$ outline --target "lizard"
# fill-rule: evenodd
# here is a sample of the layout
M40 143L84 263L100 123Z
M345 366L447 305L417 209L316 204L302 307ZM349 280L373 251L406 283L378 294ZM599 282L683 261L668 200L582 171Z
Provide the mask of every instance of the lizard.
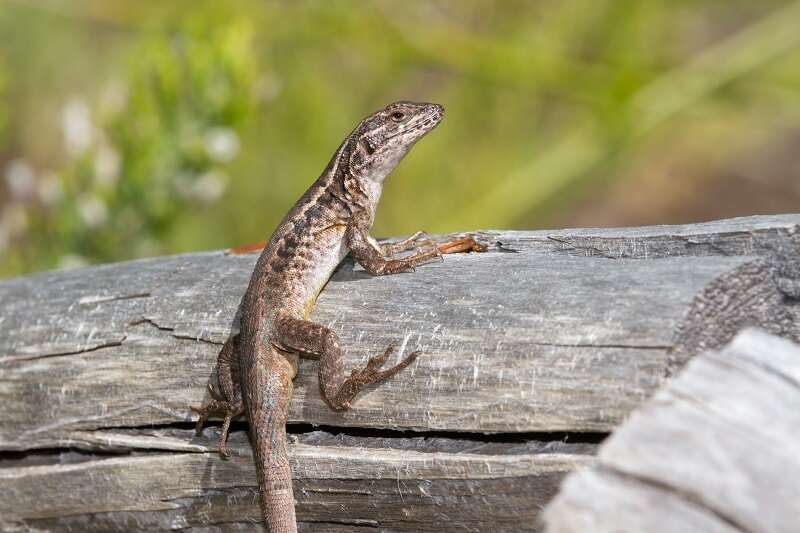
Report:
M209 383L210 400L203 407L191 407L198 414L197 429L198 434L211 414L224 415L219 441L219 454L227 458L226 441L231 421L244 413L249 421L249 434L255 462L264 519L270 533L297 532L285 426L300 355L319 359L318 378L322 398L332 410L347 410L358 393L368 385L387 379L412 363L421 352L414 350L389 369L381 369L394 349L393 344L347 375L343 363L343 353L337 334L326 326L307 320L317 297L340 262L349 252L369 274L377 276L413 271L417 265L439 258L448 248L440 248L421 231L399 242L380 244L370 235L384 180L418 141L442 121L444 110L439 104L400 101L389 105L362 120L340 145L325 169L280 222L258 258L248 286L241 301L238 333L230 335L217 357L217 390ZM410 255L398 255L413 250Z

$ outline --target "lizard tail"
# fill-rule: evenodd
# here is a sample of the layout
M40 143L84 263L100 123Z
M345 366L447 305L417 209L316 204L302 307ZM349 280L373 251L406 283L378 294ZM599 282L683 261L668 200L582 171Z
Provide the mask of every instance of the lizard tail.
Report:
M291 473L287 463L283 472L277 471L280 469L272 469L267 475L259 474L259 484L261 489L263 517L270 533L297 533Z
M250 426L250 437L256 466L258 483L261 495L263 516L270 533L297 533L292 484L291 469L289 464L285 424L287 419L289 400L292 395L294 371L288 360L268 348L259 349L256 364L243 364L244 378L247 382L245 389L245 400Z

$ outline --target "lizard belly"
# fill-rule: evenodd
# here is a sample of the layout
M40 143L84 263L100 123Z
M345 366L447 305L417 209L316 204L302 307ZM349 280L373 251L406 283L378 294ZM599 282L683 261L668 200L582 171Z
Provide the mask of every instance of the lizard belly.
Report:
M303 318L307 319L316 302L318 296L339 264L349 252L343 238L330 247L313 262L313 267L307 271L307 275L305 281L302 285L305 289L300 299L303 303Z

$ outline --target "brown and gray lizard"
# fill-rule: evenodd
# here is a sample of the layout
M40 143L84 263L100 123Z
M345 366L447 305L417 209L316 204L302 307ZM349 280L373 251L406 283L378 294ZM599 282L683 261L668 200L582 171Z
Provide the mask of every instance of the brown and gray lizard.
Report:
M218 392L210 387L212 400L199 410L198 432L212 412L225 415L218 449L226 457L225 443L231 419L247 412L265 520L271 533L296 532L291 474L288 458L285 426L299 355L319 358L318 378L323 399L334 410L347 410L356 395L366 386L394 375L414 361L420 352L411 352L392 368L380 370L394 348L390 345L384 353L370 358L366 365L347 374L343 366L343 356L337 335L327 327L308 320L309 313L325 283L348 252L372 275L384 275L414 270L415 266L446 253L420 232L398 243L379 245L369 234L385 178L419 139L436 127L443 117L443 108L437 104L396 102L364 119L340 146L327 167L284 218L261 253L241 304L239 332L229 338L218 355ZM396 259L391 256L413 249L414 254Z

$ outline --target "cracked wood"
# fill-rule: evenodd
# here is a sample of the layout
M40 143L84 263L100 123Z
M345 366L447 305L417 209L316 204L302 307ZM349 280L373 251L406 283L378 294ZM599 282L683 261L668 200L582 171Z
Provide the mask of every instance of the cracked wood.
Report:
M722 533L796 533L800 511L800 456L796 438L800 420L800 346L756 330L746 330L724 349L708 352L692 360L681 374L640 409L601 446L596 467L570 476L545 513L549 533L641 531L664 533L695 531Z
M681 226L524 232L476 232L489 249L487 253L448 256L443 263L420 267L414 276L394 276L375 281L346 261L325 289L311 318L336 330L349 350L346 365L354 367L396 338L425 350L417 366L363 395L349 414L332 413L320 400L312 362L303 362L290 413L291 421L340 427L441 431L460 443L436 450L425 445L430 439L356 437L345 445L361 460L346 460L333 449L342 444L299 437L305 465L324 465L335 480L297 471L298 515L307 530L328 531L436 529L442 520L475 530L536 530L534 519L565 473L590 462L593 446L565 451L551 432L608 432L661 385L676 350L681 361L700 346L716 346L742 325L761 325L789 338L797 337L797 265L799 215L782 215ZM187 406L202 396L216 352L236 321L235 313L256 256L213 252L133 261L0 282L0 396L5 412L0 421L0 469L14 496L21 525L45 529L112 530L220 527L248 528L259 512L249 455L241 425L231 438L237 461L225 464L213 454L215 438L211 430L194 440ZM475 456L474 451L488 446L463 432L500 433L491 458ZM537 438L555 438L541 447L526 448L522 471L505 468L511 455ZM389 468L402 440L418 460L413 469ZM80 503L58 503L57 495L95 490ZM552 457L541 456L552 446L568 455L552 470ZM386 523L373 524L375 501L386 509ZM190 465L176 479L172 460ZM525 507L533 510L516 521L510 518ZM492 477L479 476L482 467L491 468Z
M691 226L539 232L482 232L477 235L491 247L487 253L448 256L443 263L423 266L415 275L372 279L346 261L323 292L311 318L337 331L348 350L346 365L356 367L393 340L402 339L398 358L412 345L425 351L413 368L365 394L349 413L332 413L320 400L313 362L302 361L289 421L331 425L488 432L533 431L608 431L659 386L668 370L673 346L688 353L726 341L740 326L759 325L790 338L797 337L797 306L780 290L781 260L798 257L798 214L728 220ZM0 283L0 366L0 397L7 409L0 423L0 449L15 450L52 446L70 431L100 427L164 424L191 419L187 406L201 398L216 351L229 333L255 256L227 256L222 253L204 253L142 260L66 272L47 273ZM702 315L708 301L717 302L713 316ZM687 245L686 240L714 243L714 247ZM548 238L554 235L573 244L567 247ZM595 256L598 247L618 260Z
M379 438L332 435L320 431L300 435L290 450L299 524L306 531L351 531L354 524L390 531L440 531L444 521L456 529L479 531L538 531L537 511L550 499L565 473L590 464L594 445L559 442L485 442L439 438ZM221 462L216 456L216 435L211 430L196 438L191 430L167 429L101 430L72 435L81 448L114 452L118 455L74 454L42 454L1 462L0 530L26 528L66 531L111 531L188 529L235 524L242 528L253 529L259 512L255 470L244 430L233 431L230 440L231 460ZM375 507L382 509L376 521Z

